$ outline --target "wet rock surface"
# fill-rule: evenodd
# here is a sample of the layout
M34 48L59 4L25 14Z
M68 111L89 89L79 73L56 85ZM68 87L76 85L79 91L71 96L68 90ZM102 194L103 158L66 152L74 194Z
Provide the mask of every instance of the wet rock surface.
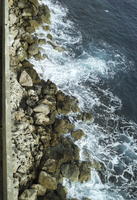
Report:
M39 39L34 33L39 26L43 26L46 31L50 31L50 11L48 6L39 4L38 0L14 0L10 2L9 16L10 20L10 33L11 41L10 46L11 86L12 130L13 163L13 182L15 190L15 199L24 200L34 200L38 199L49 200L67 200L67 190L62 186L63 178L67 178L71 181L80 182L88 181L91 177L90 170L91 165L89 163L80 161L79 150L78 146L74 143L72 139L79 140L85 135L81 129L75 130L75 126L69 118L68 114L75 113L80 120L87 121L91 121L93 116L89 113L82 113L79 108L78 101L75 97L66 95L62 91L58 90L57 86L49 80L45 81L40 79L32 64L29 61L29 57L37 60L45 58L40 52L40 46L50 40L51 46L58 51L64 51L64 49L51 42L53 38L49 32L46 39ZM69 134L71 134L72 138L67 136ZM44 22L48 25L43 25Z

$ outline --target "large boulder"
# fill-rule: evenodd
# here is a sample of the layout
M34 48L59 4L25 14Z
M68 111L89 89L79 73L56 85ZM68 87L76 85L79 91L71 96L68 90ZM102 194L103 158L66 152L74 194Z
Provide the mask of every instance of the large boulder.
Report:
M52 159L56 160L59 163L61 164L66 163L73 162L71 161L79 160L79 150L78 146L74 144L72 140L68 138L60 138L60 140L59 144L51 148L50 149L49 155L47 156L51 159Z
M57 93L57 87L54 83L49 80L45 83L44 84L44 85L42 89L42 94L45 95L51 95L49 96L54 95Z
M82 162L80 165L80 169L79 167L80 171L79 180L81 182L85 182L90 180L91 178L91 163L87 162Z
M74 97L66 95L61 91L58 91L56 95L57 103L57 109L59 113L64 114L68 114L70 112L79 112L80 110L78 106L78 100Z
M56 179L49 174L45 173L47 172L41 171L39 177L39 181L38 179L39 184L40 184L47 189L52 190L56 190L57 188L57 183Z
M71 180L72 181L77 182L79 177L80 172L79 171L79 167L74 163L66 163L68 164L63 164L61 167L61 172L63 176L64 177L65 177Z
M33 109L35 111L33 112L40 113L45 113L43 114L48 115L50 113L50 109L48 105L42 104L41 104L37 106Z
M73 131L71 134L74 139L77 140L81 139L84 135L85 137L85 134L83 130L79 129L80 130Z
M35 124L40 125L44 125L42 126L48 125L49 121L50 121L49 117L46 117L48 116L43 113L36 113L34 117L35 117Z
M21 74L19 79L19 83L23 86L29 87L33 86L33 83L31 78L28 73L24 70Z
M30 66L26 67L24 67L24 70L28 73L31 78L33 82L33 84L37 84L41 83L41 81L35 69L31 67L31 63ZM29 63L28 62L28 64L29 64Z
M60 198L60 200L66 200L67 192L66 188L63 186L61 185L63 184L58 184L57 190L56 191L58 195Z
M34 189L27 189L19 196L19 200L37 200L37 191Z
M71 123L69 119L65 118L66 119L56 119L55 123L54 124L54 130L57 134L61 135L72 131L74 128L74 124Z

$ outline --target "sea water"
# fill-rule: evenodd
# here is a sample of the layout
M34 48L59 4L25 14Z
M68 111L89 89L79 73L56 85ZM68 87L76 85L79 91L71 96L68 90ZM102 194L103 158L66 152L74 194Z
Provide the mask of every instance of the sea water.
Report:
M94 117L94 121L89 123L74 120L75 116L69 115L70 120L72 120L76 127L82 129L86 135L82 140L76 142L80 149L80 159L82 160L98 162L103 165L103 169L100 173L97 169L91 169L91 181L84 183L74 183L64 178L64 184L68 190L68 197L81 200L86 197L93 200L133 200L137 199L137 110L137 62L136 58L137 52L137 10L137 2L134 0L117 0L113 1L105 0L62 0L58 1L50 0L41 0L44 4L48 5L51 11L51 29L49 32L53 37L53 43L63 47L66 51L59 52L53 49L50 44L42 45L42 53L47 55L48 59L38 61L31 59L40 77L46 80L49 79L54 82L57 86L67 94L72 95L78 98L81 110L87 112L91 112ZM45 38L48 33L41 28L37 32L39 38Z

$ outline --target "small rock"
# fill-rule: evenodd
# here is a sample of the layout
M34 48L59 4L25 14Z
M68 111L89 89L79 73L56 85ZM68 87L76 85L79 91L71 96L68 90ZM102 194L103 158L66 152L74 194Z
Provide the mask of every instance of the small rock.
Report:
M24 1L19 1L18 3L18 7L21 9L25 8L26 4Z
M56 179L49 174L45 173L47 172L41 171L39 177L39 183L44 187L47 189L52 190L56 190L57 188L57 184Z
M51 40L53 39L52 35L51 34L47 34L47 38Z
M80 170L79 181L81 182L85 182L90 180L91 178L91 163L86 162L82 162L80 166Z
M79 160L79 150L78 146L74 144L72 140L68 138L61 138L61 139L60 143L52 148L51 149L50 158L51 158L60 162L61 163L67 163L77 160Z
M43 14L40 15L42 23L50 24L51 23L50 19L51 17L50 10L46 4L43 8L44 10L43 9Z
M48 101L50 100L44 99L40 101L42 102L40 103L47 105L52 105L52 102Z
M79 130L73 131L71 134L74 139L77 140L81 139L85 134L80 128Z
M23 86L29 87L33 86L33 83L31 78L27 72L25 71L23 71L20 76L19 81L19 83Z
M37 39L37 38L33 36L26 32L22 35L22 39L24 40L29 44L30 44L34 43Z
M31 20L29 21L31 26L36 30L36 28L37 28L41 25L35 20Z
M39 1L37 0L28 0L32 3L33 3L36 8L40 7L39 6Z
M57 165L56 160L52 159L48 159L45 163L43 168L41 168L45 171L50 172L48 173L52 173L56 172Z
M46 188L39 184L34 184L30 187L33 189L37 191L37 195L39 196L43 196L46 192Z
M19 61L23 61L27 56L27 54L24 48L22 47L20 47L17 51L17 57Z
M43 28L45 31L49 31L50 29L51 28L47 25L45 26L43 26Z
M21 111L16 111L15 114L15 120L17 121L21 121L24 116L25 116L25 114L23 110L19 110Z
M48 105L41 104L37 106L33 109L35 111L33 112L44 113L46 115L48 115L50 113L50 109Z
M13 13L12 14L11 13L9 17L10 19L10 26L12 26L16 23L17 19L16 15Z
M37 120L34 122L38 125L48 125L49 121L50 121L49 117L46 117L48 116L43 113L38 113L36 114L35 115L35 119Z
M19 197L19 200L37 200L37 191L34 189L29 189L25 190Z
M56 46L57 47L53 48L59 52L64 52L66 50L62 47Z
M31 17L32 15L32 10L29 8L25 8L27 9L23 9L23 11L22 16L25 17Z
M36 95L31 95L33 96L28 96L27 100L25 101L27 105L31 107L31 108L37 105L37 103L39 100L38 96Z
M11 39L9 40L13 40L14 43L14 40L18 34L19 31L13 26L10 28L10 35L9 35Z
M42 89L43 96L44 95L55 95L57 92L57 86L49 80L48 80Z
M27 26L26 29L26 31L30 34L34 32L35 32L35 28L30 26Z
M42 55L40 52L34 56L37 61L39 60L43 60L48 57L44 54Z
M48 192L47 192L43 199L44 200L67 200L65 199L61 199L58 195L56 191L50 191Z
M39 45L41 45L46 44L46 40L44 39L39 39L38 41Z
M37 44L33 44L29 47L28 52L31 56L33 56L39 53L39 49Z
M28 43L26 42L22 42L21 44L24 50L27 51L28 47Z
M9 0L8 3L9 3L9 7L11 7L13 4L13 0Z
M58 184L57 191L57 193L61 200L66 200L67 192L66 188L60 184Z
M93 115L90 113L86 112L82 112L78 115L77 119L80 120L89 122L93 122Z

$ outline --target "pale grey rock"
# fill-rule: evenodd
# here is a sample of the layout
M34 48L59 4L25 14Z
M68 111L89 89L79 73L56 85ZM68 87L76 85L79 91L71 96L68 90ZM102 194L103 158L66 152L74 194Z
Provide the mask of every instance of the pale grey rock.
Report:
M33 86L33 82L31 78L27 72L25 71L23 71L20 76L19 83L23 86L29 87Z
M19 1L18 3L18 7L21 9L25 8L26 4L25 1Z
M37 191L34 189L27 189L20 195L19 200L37 200Z
M10 23L10 26L12 26L16 23L17 19L16 15L13 13L12 12L9 16L10 20L9 19Z
M20 47L17 51L17 57L19 61L23 61L25 58L26 60L27 54L24 48L22 47Z
M23 96L24 90L21 86L17 80L17 78L15 74L16 73L11 72L10 77L10 98L11 112L13 112L13 110L17 109Z
M34 112L41 113L45 113L43 114L48 115L50 113L50 109L48 105L41 104L39 105L34 108Z
M40 103L48 105L52 105L53 103L50 101L46 99L43 99L43 101L42 99Z
M31 17L32 15L32 10L28 8L27 8L23 10L22 16L25 17Z
M43 113L38 113L36 114L35 115L35 119L36 119L35 123L38 125L47 125L48 124L50 120L49 117L46 117L48 116Z

